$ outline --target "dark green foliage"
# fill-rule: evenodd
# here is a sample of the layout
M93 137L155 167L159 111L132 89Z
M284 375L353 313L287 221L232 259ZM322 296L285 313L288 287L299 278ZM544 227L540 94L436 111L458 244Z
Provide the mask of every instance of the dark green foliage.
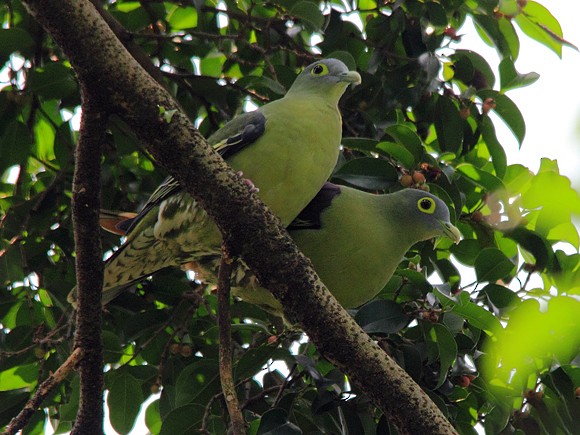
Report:
M560 55L564 42L557 20L536 2L458 0L385 2L301 1L279 0L269 2L225 1L218 11L212 2L133 2L120 0L105 2L104 8L130 32L131 39L162 71L163 82L206 137L244 108L247 101L257 104L282 96L302 66L319 56L339 58L362 74L363 84L347 92L342 100L344 148L332 181L382 193L410 186L428 189L449 204L452 218L465 236L456 247L446 240L417 244L377 299L353 313L356 319L425 390L462 434L472 434L477 423L489 433L573 433L580 417L577 395L580 382L578 355L580 307L572 297L580 292L580 256L566 254L553 245L563 241L578 249L579 238L570 216L580 213L580 199L553 161L545 159L537 175L518 164L509 165L487 109L492 108L524 147L525 123L519 109L503 92L535 82L537 73L520 73L515 66L520 46L513 22L529 36ZM0 426L6 425L24 405L37 383L59 367L70 353L74 317L65 297L75 284L70 200L75 132L70 117L80 105L78 87L68 61L16 0L1 5L0 59L11 82L0 84L0 322ZM227 433L228 419L219 383L216 300L209 290L187 280L180 271L164 271L128 291L105 308L103 330L110 422L119 433L128 433L144 400L161 389L161 396L146 409L146 423L151 433L191 433L202 426L211 433ZM285 333L272 340L283 328L278 318L240 300L232 306L236 383L251 434L346 433L356 434L397 433L384 416L303 338ZM110 120L102 163L102 206L109 209L137 211L164 176L120 118ZM43 421L50 417L59 433L70 429L79 405L79 379L73 375L54 391L28 426L25 433L43 433ZM481 37L500 53L499 78L481 54L459 48L445 57L439 49L453 45L457 29L471 16ZM537 325L557 317L562 325L547 335ZM120 243L117 237L103 233L103 247L108 252ZM459 263L472 270L477 282L471 285ZM445 284L433 286L427 278L435 271ZM506 373L513 368L519 374L512 383ZM528 303L541 299L543 308ZM553 342L568 344L553 349Z

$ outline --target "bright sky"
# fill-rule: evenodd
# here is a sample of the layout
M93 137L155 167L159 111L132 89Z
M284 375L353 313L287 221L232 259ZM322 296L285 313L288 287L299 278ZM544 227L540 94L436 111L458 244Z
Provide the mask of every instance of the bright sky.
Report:
M532 41L520 32L521 38L520 56L516 62L516 68L520 73L537 72L541 78L529 87L511 91L507 93L522 112L527 128L526 138L520 151L510 131L500 122L496 123L499 140L506 149L509 164L520 163L528 167L533 171L537 171L541 157L557 159L562 174L570 177L576 189L580 191L580 91L577 86L580 69L580 53L565 47L561 61L553 52L538 43ZM539 0L541 4L547 7L559 21L563 29L564 39L580 47L580 27L577 22L580 15L580 1ZM499 58L494 50L484 45L472 29L466 29L462 32L466 34L460 44L460 48L469 48L483 55L493 68L497 68ZM143 412L130 435L141 435L147 433ZM107 422L106 433L112 435L116 433Z
M539 161L542 156L557 159L562 174L570 177L576 190L580 190L580 91L577 86L580 69L580 53L564 46L562 59L548 49L519 32L521 46L520 55L515 64L519 73L527 73L533 71L541 75L539 80L530 86L510 91L506 94L514 101L522 113L526 124L526 136L520 151L509 129L503 128L501 122L495 123L500 141L506 149L508 156L508 164L521 163L535 172L539 167ZM552 13L562 26L564 38L573 44L580 47L580 28L577 23L580 12L580 1L539 0ZM483 55L493 68L500 62L495 50L485 46L474 32L466 30L461 44L462 48L471 48Z

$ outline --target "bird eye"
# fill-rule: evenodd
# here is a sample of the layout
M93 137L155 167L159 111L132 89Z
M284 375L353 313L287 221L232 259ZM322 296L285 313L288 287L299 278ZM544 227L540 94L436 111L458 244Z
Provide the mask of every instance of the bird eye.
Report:
M424 197L420 199L419 198L418 204L417 202L419 210L425 213L432 214L434 213L436 206L435 202L432 198L428 197Z
M325 74L328 73L328 68L323 64L317 64L312 68L311 73L316 76L320 76Z

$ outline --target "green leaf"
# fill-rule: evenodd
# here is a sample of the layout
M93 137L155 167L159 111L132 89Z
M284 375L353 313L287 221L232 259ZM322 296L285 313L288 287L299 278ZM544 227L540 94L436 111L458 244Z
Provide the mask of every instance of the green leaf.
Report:
M35 363L30 364L15 366L9 369L0 372L0 391L5 391L16 390L24 388L28 388L33 389L36 384L38 372Z
M518 164L510 165L506 168L506 173L503 179L505 186L507 191L510 195L515 196L521 193L527 189L534 175L528 168L522 165Z
M454 313L466 319L470 324L492 336L502 329L500 322L493 314L470 301L469 294L466 292L462 292L456 296L449 296L437 289L435 289L437 297L443 307L449 309Z
M119 337L114 333L106 330L102 332L104 352L104 357L105 363L110 363L118 361L122 353L122 346Z
M458 108L449 97L443 96L439 96L435 105L435 117L434 124L440 149L445 152L451 152L457 155L460 154L463 141L463 119L460 117Z
M556 18L545 7L534 1L528 1L520 13L515 17L515 21L524 33L531 38L539 42L553 51L560 57L562 56L562 46L566 41L562 40L563 33L560 25Z
M453 62L454 78L461 81L467 85L471 85L477 89L492 89L495 83L495 76L493 70L485 59L478 53L468 50L458 50L450 57Z
M317 3L315 3L308 1L300 1L293 6L290 11L291 15L301 20L306 26L309 30L314 31L319 31L322 27L324 23L324 16L320 10Z
M473 14L472 16L477 29L480 34L484 33L487 38L489 38L498 51L501 57L506 57L517 58L517 53L512 53L513 41L509 41L501 30L498 21L494 18L485 15ZM487 42L485 37L481 37Z
M191 29L196 28L198 24L198 20L197 9L194 7L178 6L180 7L175 6L171 10L167 15L167 21L171 26L174 31L177 30Z
M504 235L517 242L522 247L532 254L536 261L535 265L537 269L541 271L548 267L552 271L557 272L557 270L553 270L554 254L550 245L544 238L532 231L522 227L517 227L509 231L504 232Z
M415 131L404 125L400 124L396 124L385 128L384 133L393 138L395 142L403 146L413 155L415 162L419 162L424 153L424 149L422 141Z
M163 421L159 435L184 435L197 433L202 421L206 408L198 404L189 404L177 408L173 410L167 415Z
M505 384L509 383L519 389L526 386L528 377L533 376L534 383L537 377L536 373L549 368L555 360L560 364L568 364L574 359L580 346L580 302L570 297L554 297L541 307L539 302L534 299L524 300L511 314L510 319L504 331L498 335L497 340L488 341L484 350L491 356L485 360L484 372L489 379L497 378Z
M140 384L135 378L124 371L114 374L114 381L112 384L107 397L107 402L111 424L116 431L122 434L130 432L134 424L144 399Z
M67 67L63 63L55 62L51 62L41 68L37 68L31 71L28 81L28 90L37 94L45 99L63 99L78 91L78 87L76 82L73 77L71 68Z
M223 66L227 59L223 53L212 51L204 58L200 60L200 65L201 74L214 77L221 77L222 73Z
M242 357L236 362L234 369L234 379L239 380L244 379L257 373L261 370L263 365L270 359L276 350L276 346L268 345L265 344L246 351Z
M379 142L376 140L366 138L346 137L348 138L343 138L341 142L343 146L349 149L355 150L359 150L365 152L376 152L376 146Z
M10 421L12 416L16 416L23 408L26 403L30 398L30 392L20 390L18 391L10 391L4 392L0 391L0 423L2 426L7 425Z
M15 120L9 124L0 140L0 153L2 157L0 160L0 174L4 172L8 167L24 163L30 153L33 143L31 135L29 131L24 124Z
M399 331L409 323L410 319L404 312L401 305L389 300L375 300L363 306L355 315L355 319L360 326L368 333L386 334L395 333Z
M509 48L509 52L511 53L511 57L514 61L518 58L520 49L520 44L518 35L511 20L506 19L498 20L498 27L500 32ZM504 56L504 58L511 58L508 56Z
M496 108L494 109L497 114L510 129L518 141L520 146L520 147L525 136L526 130L525 122L521 113L517 106L513 102L513 101L506 96L496 91L490 90L480 90L477 95L483 100L490 98L494 99L496 103Z
M259 427L256 433L258 435L299 435L303 433L298 427L288 421L288 415L285 410L278 408L273 408L264 413L261 418Z
M478 240L474 239L462 239L460 243L451 247L451 252L455 257L458 261L465 265L470 266L474 266L475 260L481 249L481 246Z
M11 54L15 52L19 52L24 55L29 55L34 46L34 41L28 32L20 28L2 28L0 31L0 65L4 65L8 60Z
M538 234L552 240L554 230L565 231L557 235L561 236L568 232L572 214L580 215L580 195L571 186L570 180L566 177L559 174L557 166L551 168L549 159L542 159L542 167L537 175L532 178L526 189L522 194L522 205L530 210L541 209L535 222L534 229ZM577 231L573 230L571 242L575 244L578 238Z
M162 424L159 409L159 400L154 400L156 401L151 402L147 408L145 414L145 422L147 427L152 434L156 434L160 432Z
M405 168L410 169L414 168L417 164L417 162L412 154L403 146L399 144L391 142L381 142L376 145L376 148L382 151L393 158L402 163Z
M392 185L398 182L398 175L396 170L391 164L384 160L370 157L368 158L362 158L351 160L346 163L335 173L333 177L357 187L369 190L386 190Z
M514 308L520 301L520 300L516 293L507 287L495 284L487 284L481 291L481 295L486 297L489 303L496 312L496 315L500 316L502 311Z
M496 248L484 248L475 259L475 269L478 282L492 282L510 277L514 274L516 266L503 252Z
M434 389L439 388L443 383L447 377L448 371L451 367L457 356L457 345L453 335L444 324L433 324L429 330L428 334L429 334L428 338L436 345L440 363L440 369L438 381Z
M500 75L500 83L501 92L505 92L509 90L528 86L534 83L539 79L540 75L534 72L523 74L518 73L512 60L508 58L504 58L500 63L499 67Z
M60 422L71 422L75 421L77 413L78 413L80 397L80 381L79 376L74 376L70 382L69 388L71 390L68 397L66 402L61 406L59 407L60 417Z
M46 422L47 416L44 410L37 410L32 416L22 431L20 435L40 435L45 433L44 428Z
M489 192L493 192L497 190L503 190L504 186L501 180L492 174L480 169L473 165L468 163L463 163L456 167L457 171L461 173L465 176L472 182L477 185L483 188Z
M502 179L505 175L507 167L507 159L505 151L503 147L499 142L496 135L494 126L489 117L483 117L479 126L484 141L490 153L496 174L498 178Z
M269 90L273 92L278 95L283 95L286 93L286 89L280 83L269 78L264 76L252 76L248 75L243 77L236 82L237 85L244 88L265 89Z
M220 391L221 386L219 380L218 365L217 361L206 358L193 363L180 370L175 385L175 406L181 406L192 402L203 403L208 400Z

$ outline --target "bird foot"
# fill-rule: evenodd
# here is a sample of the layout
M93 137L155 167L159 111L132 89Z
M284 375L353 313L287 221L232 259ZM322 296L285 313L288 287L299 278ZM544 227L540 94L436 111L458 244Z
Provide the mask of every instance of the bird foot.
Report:
M253 182L249 179L245 178L243 178L243 172L238 170L237 175L241 177L243 181L248 187L251 193L257 193L261 190L259 188L255 186Z

